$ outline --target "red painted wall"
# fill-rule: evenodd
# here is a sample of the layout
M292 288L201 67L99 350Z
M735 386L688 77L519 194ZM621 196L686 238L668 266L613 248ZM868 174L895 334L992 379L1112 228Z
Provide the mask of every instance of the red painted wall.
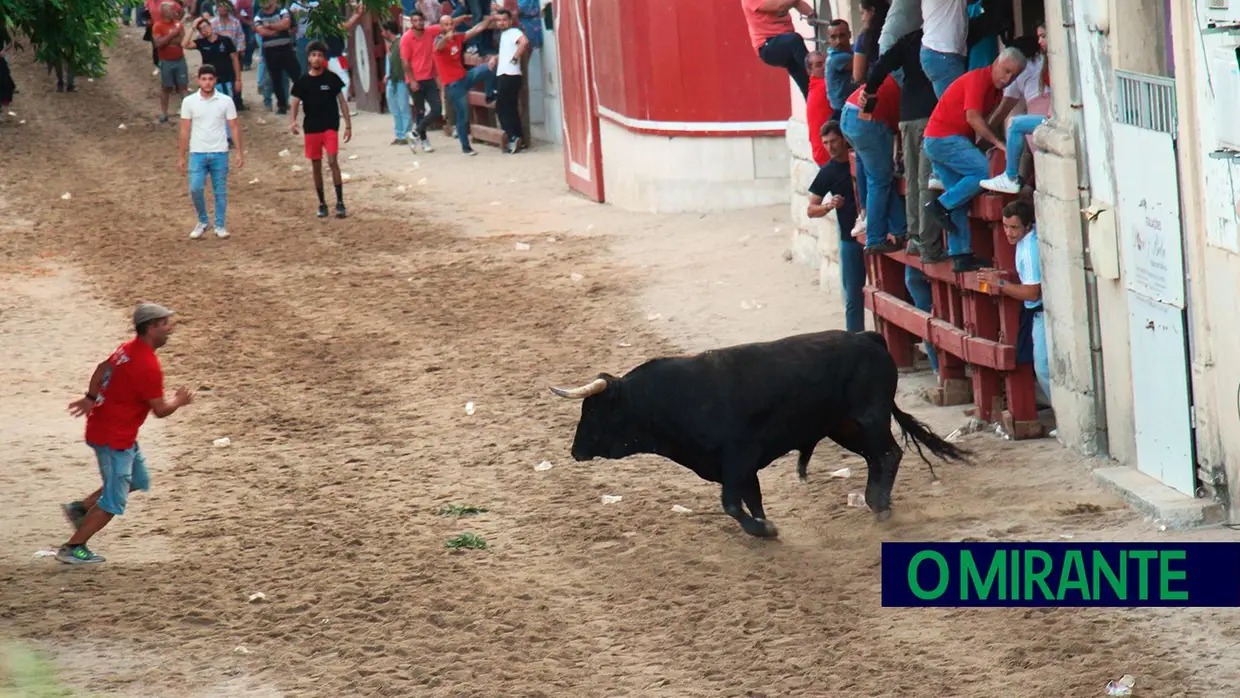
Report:
M786 71L762 64L752 47L739 0L592 0L588 6L593 70L599 106L632 119L667 122L782 122L790 117L790 81ZM704 131L719 130L704 124Z

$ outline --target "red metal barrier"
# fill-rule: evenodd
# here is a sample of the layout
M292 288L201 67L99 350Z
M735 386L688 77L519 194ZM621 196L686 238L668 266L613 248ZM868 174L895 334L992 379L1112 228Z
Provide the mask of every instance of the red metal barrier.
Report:
M867 285L864 290L866 307L874 314L876 329L883 335L898 366L909 369L914 365L915 343L924 339L935 348L939 365L937 391L929 397L938 405L973 404L977 418L987 421L1000 419L1014 439L1035 438L1044 434L1037 416L1035 379L1031 364L1016 364L1021 301L981 291L976 272L953 273L950 261L925 265L918 257L902 251L866 257ZM983 191L971 204L969 219L974 253L992 259L992 266L1002 271L1008 280L1017 281L1013 249L1002 230L1002 208L1016 197ZM914 306L905 283L906 267L916 267L924 273L932 290L933 313L924 312ZM991 177L1004 170L1004 154L994 151L989 154ZM901 179L897 190L903 193L906 185ZM855 177L855 152L851 157Z

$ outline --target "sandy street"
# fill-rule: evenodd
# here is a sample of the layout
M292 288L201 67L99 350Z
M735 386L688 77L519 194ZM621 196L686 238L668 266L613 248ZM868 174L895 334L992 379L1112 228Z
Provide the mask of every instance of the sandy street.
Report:
M916 455L905 455L889 523L846 505L847 493L864 490L864 461L824 441L801 484L790 456L761 473L766 508L782 533L778 542L750 539L720 509L718 487L659 457L575 464L568 453L580 405L551 395L548 384L581 384L602 370L619 374L654 356L843 326L834 298L811 284L812 272L785 261L788 207L706 216L643 216L589 203L564 186L562 154L545 144L513 157L483 145L474 159L436 132L432 155L392 146L391 119L362 113L342 154L350 218L320 220L299 142L254 94L242 116L249 163L230 176L229 240L190 240L193 213L176 162L176 126L156 124L157 84L140 30L123 28L107 76L66 95L23 53L13 57L19 96L0 131L0 420L7 458L0 475L0 638L20 638L51 656L71 683L100 695L152 698L401 696L588 697L1100 696L1107 681L1129 672L1142 696L1240 696L1240 626L1233 612L1187 611L882 609L878 547L881 541L1232 539L1232 530L1162 533L1091 483L1088 465L1049 439L1015 444L983 432L962 439L978 453L978 466L938 465L939 487ZM149 419L140 436L154 484L91 543L109 562L85 569L31 557L70 535L58 506L98 486L94 461L65 405L81 394L93 367L127 337L133 304L150 299L179 310L181 326L160 354L168 385L196 389L196 402L167 420ZM966 422L960 408L932 408L919 397L926 376L902 375L900 404L944 435ZM483 537L486 550L448 550L444 541L464 532ZM476 515L439 515L448 506L480 507ZM853 477L833 480L827 473L848 466Z

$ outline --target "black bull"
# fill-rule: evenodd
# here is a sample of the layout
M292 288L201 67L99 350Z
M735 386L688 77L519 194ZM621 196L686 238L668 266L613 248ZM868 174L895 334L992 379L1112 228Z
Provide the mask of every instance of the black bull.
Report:
M722 484L722 507L751 536L777 537L777 530L764 514L758 472L793 449L799 452L798 475L805 480L808 461L819 441L826 437L866 460L868 473L865 500L880 522L891 516L891 495L903 453L891 431L892 416L901 427L906 445L911 441L926 464L921 444L942 459L967 460L968 452L949 443L895 405L898 371L881 334L832 330L707 351L697 355L651 359L620 378L604 373L587 385L572 389L550 388L561 397L584 400L571 452L574 460L618 459L641 453L659 454L692 470L703 479Z

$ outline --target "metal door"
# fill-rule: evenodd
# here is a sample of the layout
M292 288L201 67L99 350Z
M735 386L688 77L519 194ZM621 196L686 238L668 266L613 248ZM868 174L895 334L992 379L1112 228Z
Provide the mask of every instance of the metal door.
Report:
M1153 76L1120 76L1117 122L1113 128L1119 218L1125 282L1127 287L1135 431L1138 469L1182 493L1194 497L1196 489L1195 442L1187 327L1184 249L1175 141L1174 83Z
M556 3L557 19L555 32L559 62L562 105L562 135L566 172L566 181L571 188L598 202L604 201L600 139L589 30L589 0L564 0Z

